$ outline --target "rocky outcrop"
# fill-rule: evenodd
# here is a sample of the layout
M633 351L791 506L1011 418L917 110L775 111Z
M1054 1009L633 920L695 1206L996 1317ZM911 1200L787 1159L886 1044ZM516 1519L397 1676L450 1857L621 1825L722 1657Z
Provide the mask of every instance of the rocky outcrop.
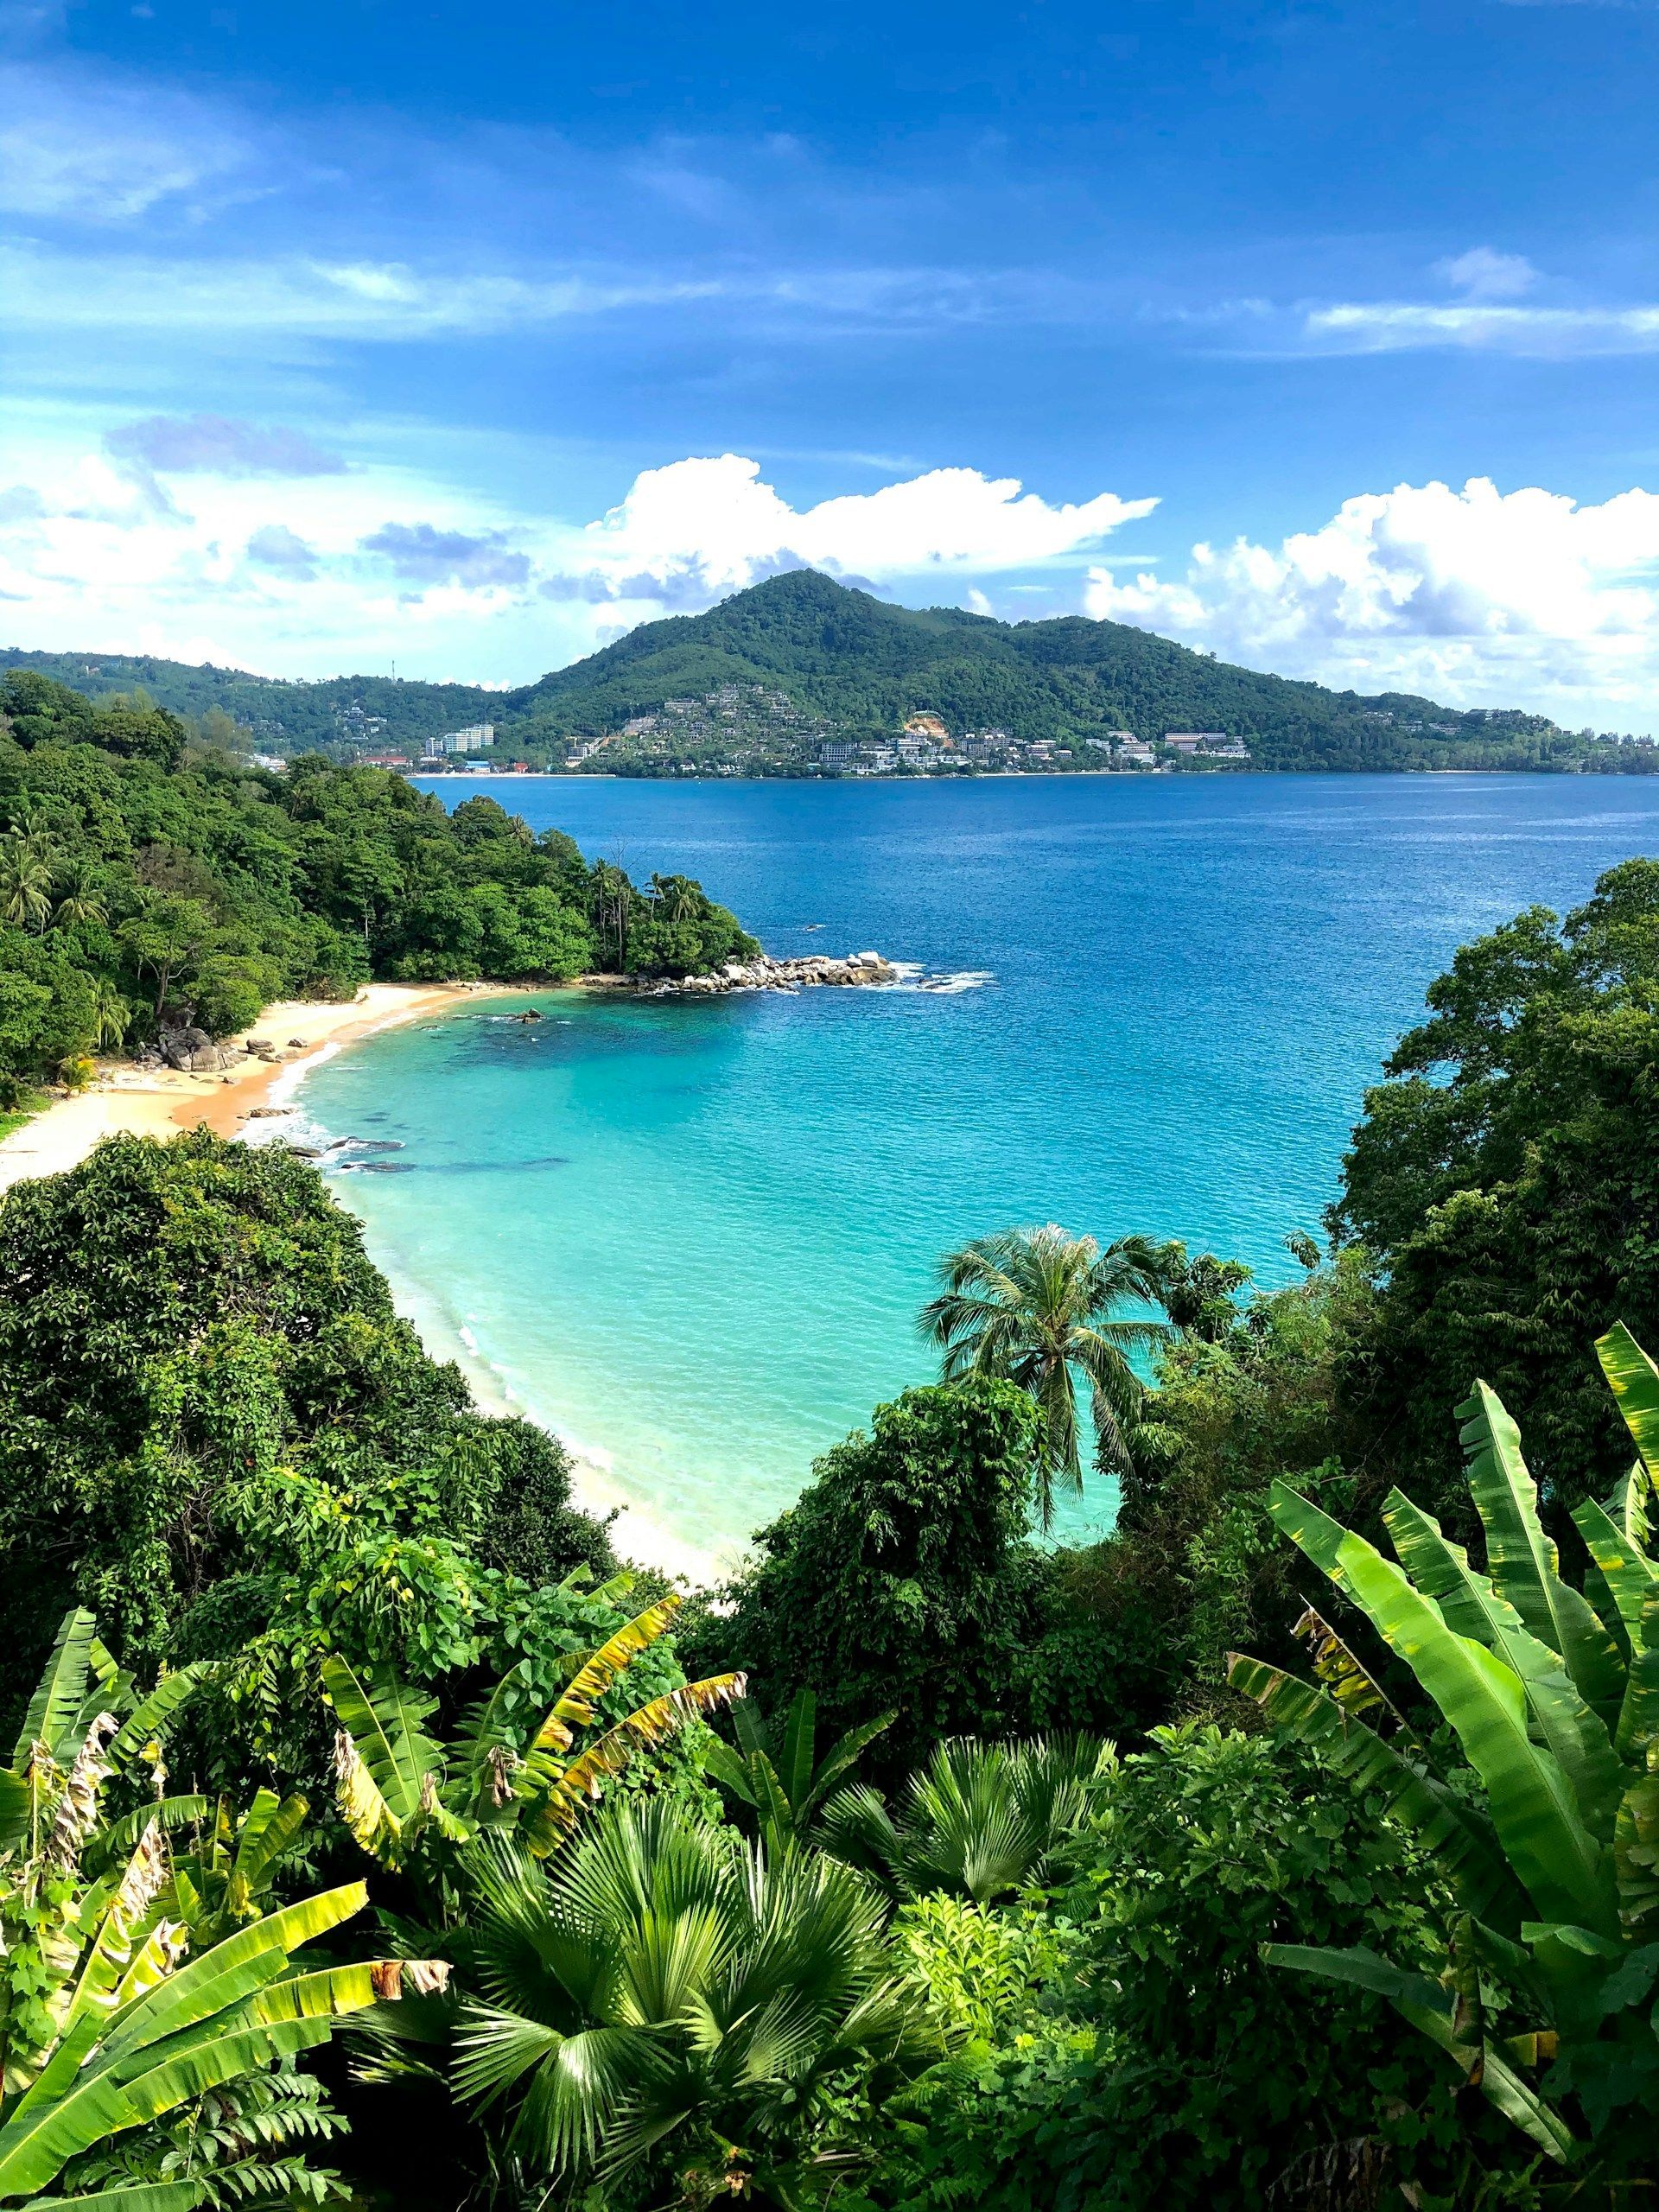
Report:
M163 1027L157 1033L156 1046L161 1058L168 1066L184 1072L213 1073L236 1064L244 1056L234 1049L219 1045L204 1030L193 1025Z
M899 969L876 951L864 951L839 959L821 955L779 961L763 954L748 963L728 962L723 969L709 974L641 985L641 995L714 995L748 989L792 991L818 986L846 987L891 983L898 980Z

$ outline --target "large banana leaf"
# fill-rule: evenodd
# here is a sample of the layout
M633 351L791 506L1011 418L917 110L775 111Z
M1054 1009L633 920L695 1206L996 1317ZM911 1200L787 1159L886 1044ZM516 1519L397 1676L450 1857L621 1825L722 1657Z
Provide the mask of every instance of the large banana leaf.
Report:
M1649 1478L1659 1478L1659 1370L1621 1321L1598 1340L1596 1349L1606 1379L1614 1394Z
M1277 1729L1317 1748L1337 1770L1384 1795L1389 1813L1417 1834L1452 1884L1466 1910L1516 1932L1530 1911L1526 1893L1516 1880L1489 1822L1446 1789L1438 1777L1412 1762L1322 1690L1255 1659L1232 1654L1228 1675L1232 1686L1256 1700Z
M86 1693L95 1630L95 1617L85 1608L75 1608L65 1616L37 1688L28 1707L13 1753L12 1766L20 1770L27 1765L34 1744L43 1741L59 1765L67 1765L79 1745L77 1729Z
M194 1693L209 1670L204 1662L194 1662L163 1676L147 1695L139 1700L110 1744L107 1755L114 1764L122 1764L136 1755Z
M792 1701L786 1718L777 1769L778 1777L789 1806L798 1811L804 1809L811 1788L815 1763L817 1698L811 1688L802 1687Z
M1424 1976L1408 1973L1365 1948L1338 1950L1274 1943L1262 1948L1267 1962L1382 1995L1410 2024L1434 2041L1459 2066L1467 2080L1478 2080L1484 2095L1550 2158L1563 2165L1573 2160L1579 2147L1565 2122L1491 2044L1471 2044L1458 2031L1451 1992Z
M627 1623L590 1656L572 1679L536 1738L534 1750L567 1748L575 1729L591 1725L595 1704L626 1666L664 1633L683 1601L671 1593Z
M1627 1761L1639 1761L1659 1736L1659 1586L1643 1598L1639 1627L1629 1666L1625 1693L1614 1740L1620 1756Z
M1530 1635L1560 1656L1580 1694L1610 1730L1615 1726L1624 1688L1624 1668L1617 1642L1581 1594L1560 1580L1556 1548L1541 1527L1535 1489L1522 1453L1518 1429L1497 1395L1484 1382L1477 1382L1473 1394L1459 1410L1471 1491L1486 1532L1489 1574L1498 1592L1514 1607Z
M208 2184L204 2177L174 2182L124 2184L88 2194L40 2199L22 2208L22 2212L192 2212L207 2194Z
M1659 1587L1659 1570L1646 1553L1643 1539L1633 1532L1629 1517L1622 1527L1604 1505L1586 1499L1572 1510L1572 1517L1582 1537L1592 1560L1609 1592L1633 1648L1640 1643L1643 1605L1649 1592Z
M855 1764L864 1749L878 1736L893 1726L898 1713L887 1712L848 1730L830 1748L817 1768L805 1797L793 1802L798 1824L812 1814Z
M1470 1567L1465 1550L1446 1540L1437 1522L1396 1490L1384 1504L1383 1518L1402 1561L1417 1587L1435 1599L1449 1625L1469 1620L1473 1628L1463 1629L1501 1657L1522 1681L1540 1733L1567 1777L1584 1821L1602 1845L1611 1844L1617 1809L1628 1778L1604 1720L1586 1704L1564 1671L1560 1654L1529 1634L1517 1612L1487 1579ZM1457 1611L1447 1608L1448 1592Z
M1604 1872L1602 1847L1586 1825L1558 1759L1529 1738L1526 1692L1519 1676L1483 1645L1449 1629L1435 1601L1419 1593L1399 1567L1383 1559L1364 1538L1344 1532L1335 1559L1338 1579L1444 1715L1487 1790L1493 1821L1506 1854L1542 1919L1575 1922L1608 1934L1618 1925L1610 1868ZM1275 1521L1296 1539L1313 1508L1281 1482L1274 1484L1268 1503Z
M424 1732L424 1723L435 1709L435 1701L413 1690L389 1667L372 1669L365 1684L339 1656L330 1655L322 1663L322 1679L353 1753L340 1769L341 1809L359 1842L372 1853L396 1847L426 1808L444 1772L443 1755L439 1745Z

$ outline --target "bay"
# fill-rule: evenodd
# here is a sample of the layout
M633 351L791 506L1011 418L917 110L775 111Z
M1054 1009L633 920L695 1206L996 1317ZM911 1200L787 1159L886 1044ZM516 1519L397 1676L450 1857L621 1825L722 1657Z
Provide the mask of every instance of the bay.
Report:
M518 1026L493 1001L365 1041L309 1076L301 1102L321 1131L394 1145L335 1182L431 1348L463 1359L491 1401L543 1421L587 1459L588 1495L626 1504L620 1543L692 1565L727 1557L799 1491L815 1456L934 1363L913 1325L941 1251L998 1226L1051 1220L1107 1238L1135 1230L1245 1258L1265 1284L1292 1277L1286 1233L1318 1231L1365 1087L1456 945L1534 902L1569 907L1614 861L1659 849L1659 780L1590 778L1306 776L785 783L493 778L486 792L535 827L557 826L643 880L654 868L696 874L778 954L875 949L953 986L645 1002L566 991L529 995L546 1019ZM1110 1526L1113 1486L1097 1480L1062 1523L1071 1536ZM480 789L454 777L431 784L453 805Z

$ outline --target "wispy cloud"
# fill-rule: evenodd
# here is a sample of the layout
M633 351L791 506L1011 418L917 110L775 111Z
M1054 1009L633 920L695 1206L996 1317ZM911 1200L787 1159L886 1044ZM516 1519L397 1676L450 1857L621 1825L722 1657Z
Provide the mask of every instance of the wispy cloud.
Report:
M341 474L346 466L342 455L322 448L302 432L282 426L261 426L207 413L184 416L158 415L118 426L105 435L104 448L116 459L164 474L205 473L230 477L308 476Z
M168 87L143 86L108 76L80 76L69 87L58 72L30 63L14 63L0 73L0 209L16 215L105 226L127 226L165 207L195 215L233 195L253 156L258 133L219 107Z
M1481 302L1510 300L1522 296L1539 282L1539 272L1527 257L1481 245L1435 264L1435 271L1455 290L1469 299Z
M1332 351L1386 352L1437 346L1477 348L1545 357L1645 353L1659 347L1659 306L1592 307L1515 306L1474 300L1447 304L1404 301L1338 303L1308 309L1303 326L1305 334Z

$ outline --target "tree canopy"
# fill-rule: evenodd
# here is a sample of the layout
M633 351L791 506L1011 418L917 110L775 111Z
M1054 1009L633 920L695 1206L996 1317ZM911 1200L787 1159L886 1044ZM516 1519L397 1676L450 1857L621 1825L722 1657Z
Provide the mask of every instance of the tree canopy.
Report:
M251 1026L264 1003L280 996L342 996L368 978L563 980L604 964L645 975L696 973L757 950L734 918L683 876L639 889L611 862L588 863L570 839L554 830L535 835L486 795L470 798L453 814L397 774L300 756L283 776L251 768L224 751L189 743L178 720L145 701L115 696L94 702L34 671L0 676L0 1078L40 1077L83 1052L149 1036L171 1013L220 1036Z

